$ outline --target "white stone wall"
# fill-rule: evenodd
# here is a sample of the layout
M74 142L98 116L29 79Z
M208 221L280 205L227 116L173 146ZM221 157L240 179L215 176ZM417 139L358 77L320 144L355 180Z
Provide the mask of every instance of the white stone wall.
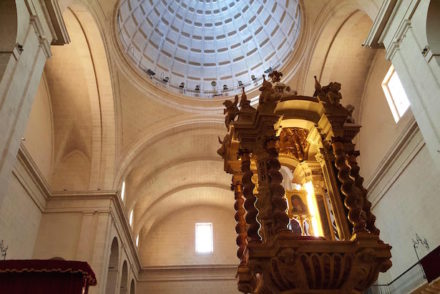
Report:
M223 208L219 208L207 206L198 206L175 212L161 220L150 232L147 237L143 237L140 255L143 265L148 266L175 266L179 265L224 264L238 264L238 259L235 255L236 250L235 237L236 239L234 214L233 210L226 210ZM213 244L214 252L211 254L197 254L195 251L195 222L209 222L213 224L214 243Z
M0 207L0 240L4 240L5 246L8 246L7 259L29 259L33 257L34 248L36 241L41 218L42 216L41 209L36 203L32 196L28 193L33 190L29 190L25 181L30 178L23 178L15 168L14 173L10 178L10 181L7 195Z

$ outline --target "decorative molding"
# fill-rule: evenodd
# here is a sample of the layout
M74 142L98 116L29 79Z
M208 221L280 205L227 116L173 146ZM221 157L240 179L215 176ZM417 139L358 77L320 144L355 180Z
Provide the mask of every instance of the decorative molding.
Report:
M186 266L159 266L143 267L140 277L139 282L156 282L179 281L201 281L224 280L235 280L236 271L237 265L190 265Z
M50 192L48 184L45 179L41 172L38 168L36 164L27 150L24 144L21 143L17 155L17 161L13 170L12 169L12 174L16 177L19 182L40 210L42 213L46 208L47 202L50 196Z
M406 8L405 12L402 19L398 20L393 19L387 23L387 27L384 31L379 40L379 42L383 43L386 35L387 34L392 32L387 31L391 25L392 21L399 21L397 28L394 32L389 45L384 44L386 48L386 54L385 58L388 60L392 60L394 55L397 51L401 42L404 38L407 32L411 27L411 20L421 0L412 0ZM396 9L397 10L403 8L400 2ZM398 12L396 11L393 13L395 14Z
M408 123L405 129L395 143L393 148L385 155L383 160L379 163L378 168L373 175L370 180L366 183L366 187L369 192L368 197L372 204L373 209L387 193L387 192L414 158L425 145L423 138L414 117L411 117L411 119Z
M46 58L50 58L52 54L50 48L50 43L48 39L47 38L45 30L43 25L43 21L47 24L47 20L41 20L42 17L38 12L33 2L29 0L26 0L25 3L27 7L30 17L30 22L31 26L34 28L36 34L40 41L41 48L42 48L45 54Z
M70 43L70 38L62 16L62 12L61 11L57 0L45 0L41 4L45 6L45 8L50 20L49 24L51 28L52 34L54 37L51 43L53 45L64 45Z
M30 23L39 39L40 45L44 52L46 57L49 58L52 56L50 45L52 44L57 45L63 45L69 43L70 39L68 35L60 9L56 0L41 0L37 2L40 6L38 10L34 2L29 0L25 0L25 4L30 16Z
M51 191L47 182L36 164L27 150L24 144L21 144L17 156L17 162L12 172L30 197L35 203L43 214L56 213L80 213L84 214L107 213L113 218L115 227L118 234L119 238L124 240L125 247L130 254L127 254L129 259L132 259L138 273L141 268L140 259L132 235L132 231L124 212L124 208L117 191Z
M373 48L384 48L383 44L379 40L384 30L387 25L393 11L397 3L397 0L387 0L383 1L372 27L368 35L366 40L364 41L363 46L367 46Z
M407 19L404 19L399 25L399 26L396 31L386 51L386 53L385 58L388 60L392 60L395 54L398 50L401 42L405 36L407 32L411 26L411 21Z

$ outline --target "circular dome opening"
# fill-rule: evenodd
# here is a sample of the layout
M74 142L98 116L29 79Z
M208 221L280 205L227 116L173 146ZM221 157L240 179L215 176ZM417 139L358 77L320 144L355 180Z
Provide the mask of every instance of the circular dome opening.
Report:
M284 0L280 1L256 0L243 1L234 0L121 0L118 17L119 35L123 49L142 74L150 78L157 85L188 96L205 97L230 96L240 92L243 86L250 90L258 85L262 75L281 68L294 50L300 27L300 17L298 0Z

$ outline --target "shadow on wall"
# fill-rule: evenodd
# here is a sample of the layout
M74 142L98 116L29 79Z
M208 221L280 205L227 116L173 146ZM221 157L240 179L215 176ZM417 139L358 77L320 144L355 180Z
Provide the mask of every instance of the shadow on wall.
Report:
M0 81L3 81L3 76L17 43L18 18L16 5L14 0L2 0L0 3L0 62ZM18 45L16 49L19 49ZM0 83L0 89L2 88Z

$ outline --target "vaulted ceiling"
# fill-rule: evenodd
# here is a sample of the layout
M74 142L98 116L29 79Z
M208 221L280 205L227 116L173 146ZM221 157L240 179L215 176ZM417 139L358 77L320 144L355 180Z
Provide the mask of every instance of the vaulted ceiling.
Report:
M370 17L378 11L380 1L373 0L283 1L255 0L251 1L217 0L160 1L106 0L95 1L63 0L61 4L72 44L54 50L54 57L46 64L45 75L52 108L54 142L52 173L48 176L53 190L120 190L124 180L126 188L123 204L127 219L133 209L133 241L140 233L141 237L139 251L146 250L146 243L142 242L164 218L182 210L199 205L229 211L233 215L233 195L229 189L230 177L223 172L223 163L216 152L219 146L218 140L225 132L222 101L231 97L212 97L212 80L220 87L225 83L232 89L237 87L239 79L249 85L250 97L255 98L258 93L251 81L253 72L259 79L268 65L283 68L286 83L306 95L311 95L313 90L313 76L317 75L323 84L336 80L342 83L343 104L351 103L359 110L368 72L375 53L360 46L372 23ZM182 82L190 88L200 83L204 98L180 92L178 85ZM170 76L169 83L164 83L145 72L144 68L153 70L157 77ZM226 53L218 52L221 48L227 48ZM72 178L78 179L72 186Z

